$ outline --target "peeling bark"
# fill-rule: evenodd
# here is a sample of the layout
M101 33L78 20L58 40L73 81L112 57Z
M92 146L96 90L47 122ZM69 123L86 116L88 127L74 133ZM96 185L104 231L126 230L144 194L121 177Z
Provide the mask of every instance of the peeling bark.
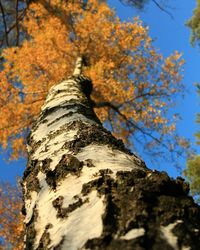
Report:
M90 96L92 89L92 84L90 80L81 75L81 59L76 65L73 76L66 80L52 87L42 108L40 116L32 129L28 139L29 159L23 179L24 207L26 230L25 249L65 249L69 250L88 249L153 249L200 249L200 209L188 195L189 189L187 184L180 178L173 180L168 177L166 173L149 170L142 160L125 148L123 143L112 136L110 132L106 131L93 111Z

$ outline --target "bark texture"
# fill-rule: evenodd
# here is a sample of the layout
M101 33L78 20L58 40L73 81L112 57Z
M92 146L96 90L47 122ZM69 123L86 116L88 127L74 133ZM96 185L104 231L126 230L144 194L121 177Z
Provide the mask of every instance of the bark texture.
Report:
M90 80L80 75L81 71L80 64L78 70L74 72L72 77L51 88L48 96L42 108L41 113L30 134L27 147L29 154L28 164L23 178L24 200L25 205L23 211L26 216L25 222L26 226L25 249L59 249L68 250L89 249L114 250L129 249L140 250L144 249L151 250L162 249L170 250L175 249L179 250L200 249L200 209L188 195L189 189L187 184L180 178L174 180L170 179L166 173L148 170L143 161L124 147L123 143L112 136L110 132L105 130L93 111L90 96L92 85Z

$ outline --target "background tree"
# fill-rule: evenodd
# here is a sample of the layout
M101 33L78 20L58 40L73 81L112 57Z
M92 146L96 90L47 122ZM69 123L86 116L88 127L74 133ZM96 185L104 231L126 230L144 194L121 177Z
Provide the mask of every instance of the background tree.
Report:
M193 194L199 203L200 199L200 156L198 155L194 155L190 157L187 162L187 166L184 172L185 175L188 179L190 183L191 190L192 196ZM200 132L197 132L195 135L197 142L198 146L200 143ZM200 121L200 114L198 114L197 117L196 121L199 125ZM200 95L200 87L198 84L197 86L198 90L198 94Z
M200 156L198 155L194 155L188 159L187 166L185 172L186 177L187 177L190 182L191 186L191 190L192 194L196 196L196 197L199 202L200 188ZM200 1L198 0L197 1L197 5L193 12L193 16L191 18L187 23L187 25L191 30L191 42L192 46L198 45L199 47L200 43L200 18L199 20L200 12ZM197 140L197 144L199 144L200 134L200 132L196 132L195 136ZM200 116L198 113L197 118L197 123L200 123ZM198 84L197 87L198 94L200 94L200 87Z
M200 1L198 0L197 1L197 5L193 12L193 15L189 21L188 19L187 26L190 27L191 31L191 44L194 46L196 43L199 44L200 36L200 22L199 18L200 12Z
M200 156L198 155L193 157L188 160L187 165L185 172L185 174L188 179L190 183L191 192L192 194L199 203L200 199L199 197L200 193Z

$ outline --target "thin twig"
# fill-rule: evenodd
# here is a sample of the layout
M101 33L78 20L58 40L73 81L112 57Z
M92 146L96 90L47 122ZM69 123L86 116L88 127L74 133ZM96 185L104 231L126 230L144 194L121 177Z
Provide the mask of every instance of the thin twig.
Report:
M19 16L19 10L18 13L18 17L17 21L19 24L19 20L20 22L23 18L26 12L26 8L25 7L22 11L22 12ZM7 34L9 34L12 30L14 27L15 29L16 23L15 21L14 24L9 27L7 31Z
M171 17L171 19L175 20L174 19L174 16L168 11L159 4L156 0L152 0L155 5L162 11L164 12Z

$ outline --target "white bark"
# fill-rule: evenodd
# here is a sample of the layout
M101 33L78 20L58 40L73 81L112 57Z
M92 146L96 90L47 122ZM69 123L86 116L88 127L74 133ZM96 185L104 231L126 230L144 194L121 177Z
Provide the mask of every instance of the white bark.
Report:
M82 57L78 57L76 62L75 69L74 68L73 76L81 75L82 73L83 62L83 58Z

